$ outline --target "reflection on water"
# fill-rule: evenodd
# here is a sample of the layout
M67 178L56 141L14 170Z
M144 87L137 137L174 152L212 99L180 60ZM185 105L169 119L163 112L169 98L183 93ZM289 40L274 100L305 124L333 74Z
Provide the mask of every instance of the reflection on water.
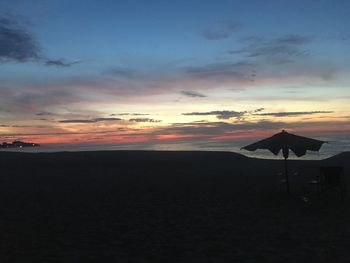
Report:
M212 141L196 140L191 142L187 141L159 142L155 143L136 143L122 144L94 145L90 144L82 145L43 145L37 148L6 149L6 151L17 152L51 152L74 151L97 151L128 150L148 150L171 151L225 151L236 152L250 157L272 159L281 159L282 155L275 156L267 150L258 150L254 152L250 152L245 150L240 150L240 148L255 141L256 140L245 140L223 141ZM322 140L330 142L323 145L319 152L308 152L305 156L298 158L292 153L290 155L290 159L303 159L308 160L312 159L315 160L324 159L346 151L350 151L350 139L345 137L340 137L334 138L316 138Z

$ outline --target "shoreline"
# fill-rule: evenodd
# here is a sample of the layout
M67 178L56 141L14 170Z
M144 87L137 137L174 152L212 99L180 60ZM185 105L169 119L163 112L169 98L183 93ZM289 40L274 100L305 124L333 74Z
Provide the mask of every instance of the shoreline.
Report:
M169 150L147 149L120 149L90 150L73 150L43 151L27 151L31 149L31 148L4 148L0 150L0 154L7 154L5 153L14 154L49 154L78 153L103 153L107 152L112 153L146 153L144 152L154 153L213 153L236 154L244 157L253 159L270 160L283 160L283 157L280 152L278 155L274 155L270 152L266 150L267 155L271 155L264 158L258 157L263 153L259 152L243 152L220 150ZM302 161L304 160L319 161L326 160L332 158L336 158L337 156L348 155L350 156L350 151L344 151L336 154L332 156L327 157L323 159L308 159L308 154L318 154L315 152L308 152L305 156L299 157L294 156L292 152L288 160L298 161L298 160ZM245 154L255 154L258 156L250 156ZM34 147L32 149L38 150L38 148Z

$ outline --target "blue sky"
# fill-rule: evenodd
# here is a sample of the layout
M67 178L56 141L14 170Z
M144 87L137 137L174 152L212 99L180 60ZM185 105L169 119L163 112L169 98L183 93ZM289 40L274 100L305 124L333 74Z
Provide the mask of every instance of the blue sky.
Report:
M30 24L27 28L32 31L43 50L44 55L56 57L65 57L73 59L103 60L104 63L114 64L116 59L120 60L124 57L135 57L136 61L141 56L148 56L161 63L171 60L186 59L195 56L214 57L231 46L239 46L238 39L251 36L268 37L276 37L288 34L311 36L323 39L342 38L349 38L347 29L350 25L348 17L350 6L349 1L29 1L5 1L0 4L2 13L11 15ZM227 33L226 41L219 43L212 43L203 41L203 33L207 31ZM231 32L228 28L231 23L234 27Z
M308 132L319 131L330 134L348 131L350 113L348 109L349 97L350 21L348 17L350 6L348 1L119 1L46 1L2 0L0 4L0 103L0 134L4 139L22 136L34 140L45 137L47 142L72 142L59 137L64 133L70 133L75 141L86 142L78 135L93 129L97 133L115 131L107 136L93 136L98 141L124 141L117 138L125 138L129 141L155 140L182 137L206 137L208 132L194 123L200 121L219 128L211 140L232 139L235 133L250 137L257 130L268 133L281 128L286 128ZM231 112L231 118L221 118L217 113ZM132 114L147 116L135 121ZM222 129L222 123L236 126ZM188 124L194 129L183 136L183 131L189 131ZM251 113L261 108L261 115ZM174 129L180 122L183 130ZM266 126L266 121L271 122L271 128ZM295 124L302 122L303 128ZM170 136L170 130L177 133Z

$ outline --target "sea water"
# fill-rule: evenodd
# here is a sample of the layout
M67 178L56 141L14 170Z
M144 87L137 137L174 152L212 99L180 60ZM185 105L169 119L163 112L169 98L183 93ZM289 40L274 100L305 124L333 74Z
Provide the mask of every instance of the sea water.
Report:
M163 141L138 143L116 144L85 144L75 145L71 144L67 145L57 145L52 144L48 145L43 145L39 147L4 149L0 151L25 152L52 152L75 151L102 151L125 150L138 150L173 151L221 151L236 152L249 157L271 159L282 159L282 154L280 153L276 156L267 150L258 150L254 152L250 152L245 150L241 150L242 147L256 141L257 139L245 140L232 140L228 141L204 140L179 141L179 140L165 142ZM306 155L297 159L318 160L330 157L346 151L350 151L350 136L343 136L315 138L320 140L327 141L321 148L319 152L308 151ZM290 153L290 159L296 159L298 158L292 153Z

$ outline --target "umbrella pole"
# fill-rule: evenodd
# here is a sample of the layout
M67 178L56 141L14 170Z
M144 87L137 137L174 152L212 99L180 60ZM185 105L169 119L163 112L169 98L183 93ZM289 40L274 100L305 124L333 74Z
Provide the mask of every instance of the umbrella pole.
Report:
M284 161L285 171L286 183L287 193L290 194L289 181L288 171L287 162L287 158L285 158Z

